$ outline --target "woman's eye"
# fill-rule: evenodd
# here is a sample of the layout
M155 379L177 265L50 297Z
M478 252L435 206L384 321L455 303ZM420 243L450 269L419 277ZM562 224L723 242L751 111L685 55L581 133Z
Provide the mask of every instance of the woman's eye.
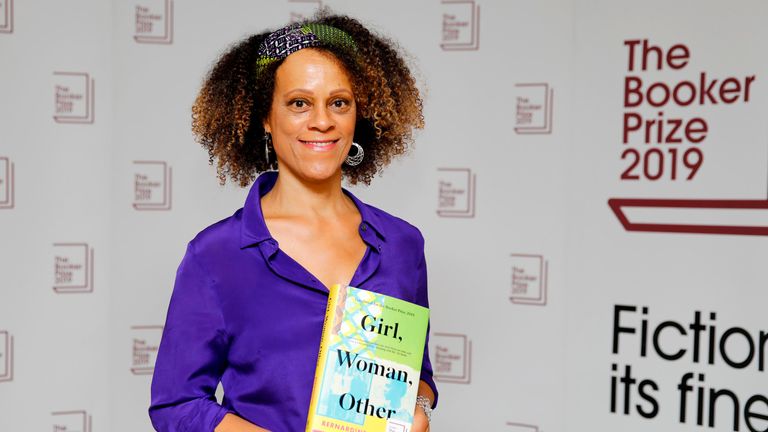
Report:
M345 100L341 99L338 99L334 101L333 100L332 105L336 108L344 108L348 106L349 104L349 102Z
M290 101L290 104L292 107L299 108L299 109L307 107L308 104L307 101L299 99L295 100Z

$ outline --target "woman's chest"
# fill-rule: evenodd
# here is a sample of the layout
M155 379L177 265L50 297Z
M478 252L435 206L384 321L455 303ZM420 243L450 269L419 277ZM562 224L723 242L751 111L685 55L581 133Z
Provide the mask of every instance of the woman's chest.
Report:
M320 281L324 287L329 287L335 284L349 284L365 256L368 246L362 239L357 230L358 224L353 221L341 221L313 225L293 223L282 221L269 222L270 230L279 248L279 252L292 260L300 267Z
M301 269L294 269L295 273L286 268L274 269L270 266L253 262L250 271L241 272L237 278L232 273L218 285L226 329L232 347L242 347L247 350L281 350L286 353L296 350L299 345L319 344L328 298L327 289L311 283L311 276L302 273ZM356 287L414 302L416 275L400 267L391 268L382 262L371 275ZM364 269L371 265L370 260L374 258L367 256L360 264ZM290 263L282 263L290 267Z
M281 352L284 356L314 354L319 344L328 299L327 290L297 263L277 253L254 254L249 253L248 258L233 264L233 268L219 272L216 283L230 345L230 354L236 357L258 356L271 351ZM369 251L360 263L360 275L352 280L358 287L413 302L416 288L417 276L402 263L380 255L378 251Z

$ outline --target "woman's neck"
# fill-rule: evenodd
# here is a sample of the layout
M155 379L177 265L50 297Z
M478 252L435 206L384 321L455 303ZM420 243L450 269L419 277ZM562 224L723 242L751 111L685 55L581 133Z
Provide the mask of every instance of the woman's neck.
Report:
M356 210L354 204L343 192L341 186L341 173L322 182L306 182L286 172L278 175L275 185L262 199L261 203L267 218L269 215L287 217L332 217L351 210Z

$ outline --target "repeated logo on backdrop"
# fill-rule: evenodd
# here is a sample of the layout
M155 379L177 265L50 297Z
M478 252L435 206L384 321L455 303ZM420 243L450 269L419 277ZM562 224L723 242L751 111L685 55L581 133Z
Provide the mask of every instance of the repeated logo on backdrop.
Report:
M700 173L712 162L705 156L710 131L718 126L717 121L697 115L696 111L705 108L722 112L734 105L747 105L754 99L755 73L736 76L714 76L700 66L692 67L697 63L695 53L687 44L677 43L667 47L658 45L647 39L623 40L627 61L627 73L624 79L622 130L620 148L621 167L618 176L621 182L645 182L671 185L695 183ZM673 199L643 198L612 198L607 202L625 229L631 231L678 233L756 235L768 235L768 199L689 199L681 197ZM652 80L649 76L657 76L662 73L674 74L675 79ZM729 143L729 145L744 145L744 143Z
M13 11L13 4L14 0L0 0L0 33L12 33L13 31L14 18Z
M137 43L152 44L172 44L173 40L174 23L173 4L173 0L141 0L134 5L135 16L134 39Z
M132 339L132 353L131 372L135 375L152 375L163 329L162 325L139 325L131 327Z
M15 205L15 186L14 182L15 178L15 165L8 157L0 157L0 209L12 209Z
M13 353L14 345L14 339L8 330L0 330L0 382L7 382L13 380L13 373L14 367L13 363L14 359Z
M513 422L507 422L506 425L508 427L503 430L510 432L543 432L538 426L529 424Z
M76 410L72 411L61 411L52 413L53 420L53 432L92 432L92 416L83 410Z
M289 20L291 23L298 22L311 17L322 5L322 0L288 0L290 12L290 16Z
M519 83L515 85L515 127L514 129L517 134L552 134L552 129L554 102L554 91L548 83Z
M429 342L431 351L430 358L433 369L433 375L436 381L463 384L471 384L471 369L472 347L471 341L468 336L464 334L444 333L433 333Z
M164 161L133 161L134 167L134 195L133 208L137 210L170 210L172 205L172 168Z
M437 213L439 217L460 218L471 218L475 217L475 209L476 175L468 168L438 168L438 200Z
M82 72L54 72L54 112L53 119L58 123L67 123L90 124L94 123L95 113L95 81L88 73Z
M521 254L513 253L511 256L511 281L510 302L518 304L543 306L547 304L547 290L548 262L542 255L530 254Z
M448 51L473 51L479 49L480 31L480 7L474 0L442 0L442 26L441 49Z
M70 293L91 293L94 289L94 250L86 243L54 243L54 281L53 288L54 292L61 294Z

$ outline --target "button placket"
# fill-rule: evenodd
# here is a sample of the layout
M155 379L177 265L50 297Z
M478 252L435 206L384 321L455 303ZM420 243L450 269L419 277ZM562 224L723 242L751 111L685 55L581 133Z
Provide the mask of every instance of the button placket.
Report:
M310 273L303 267L286 254L278 254L279 249L279 245L277 241L273 239L269 239L264 241L259 245L267 265L273 273L294 283L303 287L309 288L320 292L327 293L327 289Z

